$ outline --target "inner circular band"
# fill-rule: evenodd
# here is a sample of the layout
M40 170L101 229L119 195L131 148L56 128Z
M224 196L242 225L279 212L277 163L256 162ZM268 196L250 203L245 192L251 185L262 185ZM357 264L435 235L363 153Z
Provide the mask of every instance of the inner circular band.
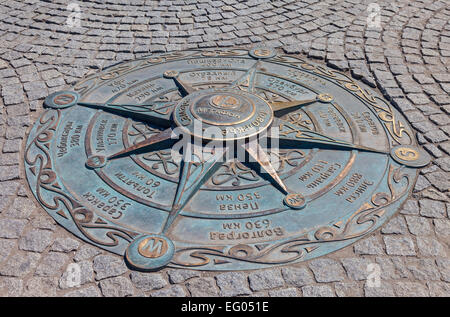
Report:
M201 96L193 101L190 107L191 112L194 117L204 123L217 126L229 126L242 123L246 121L254 115L255 111L255 104L247 98L229 93L218 93L210 95ZM216 116L215 120L207 117L209 116ZM245 107L246 107L245 111L238 111ZM234 117L236 120L232 121Z

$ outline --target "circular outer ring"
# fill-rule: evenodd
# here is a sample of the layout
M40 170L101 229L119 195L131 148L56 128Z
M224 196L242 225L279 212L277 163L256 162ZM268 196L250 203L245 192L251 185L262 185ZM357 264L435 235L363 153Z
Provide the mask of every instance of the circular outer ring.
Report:
M136 247L127 249L131 240L154 236L152 232L160 232L162 226L165 222L165 216L172 202L170 196L166 201L158 200L151 206L140 203L130 209L131 223L128 219L116 220L111 213L105 213L97 207L93 208L88 200L81 201L80 196L85 192L87 182L82 182L81 173L90 174L84 179L104 182L107 168L114 167L113 164L122 162L118 160L113 160L102 169L88 171L84 169L88 156L97 154L92 151L94 147L87 152L88 147L93 146L96 134L91 134L90 138L83 143L81 149L74 149L74 156L65 156L57 157L55 152L68 121L81 122L85 132L80 136L86 136L87 131L101 131L100 126L101 121L96 119L107 117L111 119L111 123L124 124L124 119L109 113L80 105L76 105L63 111L47 109L36 122L29 135L25 148L24 170L31 190L41 205L55 221L81 239L107 251L126 256L126 262L138 270L150 271L154 268L158 268L168 263L167 267L211 271L226 271L258 269L291 264L310 260L336 251L351 244L375 231L396 213L411 193L419 171L408 167L418 166L419 159L402 160L395 152L389 153L392 148L391 142L385 144L383 153L373 155L363 151L353 151L348 155L342 157L341 162L348 162L348 158L361 156L360 170L365 171L365 165L371 176L378 174L384 178L376 183L377 187L367 192L367 203L372 205L372 209L368 210L362 209L355 205L354 207L340 206L332 201L314 205L322 197L310 198L316 191L308 191L303 188L293 188L289 185L290 193L301 193L307 198L306 207L302 210L292 210L282 202L285 194L275 189L264 191L261 202L267 202L267 206L261 206L261 211L245 213L237 210L232 219L243 223L248 219L263 219L263 217L272 217L276 220L275 225L292 226L286 229L287 236L279 238L260 240L244 245L245 241L238 241L234 240L224 245L225 249L212 249L220 243L214 244L200 236L199 242L195 241L193 237L187 235L190 228L194 234L202 231L197 226L196 217L206 224L214 217L218 218L218 230L222 228L223 219L231 219L225 212L218 214L214 204L208 205L209 199L213 200L216 188L212 186L205 186L204 190L199 191L203 197L199 197L196 202L194 198L191 203L198 203L190 208L186 208L181 211L179 220L162 238L170 238L177 249L172 259L170 252L166 252L164 256L151 258L140 255ZM104 76L109 80L114 80L114 74L123 68L128 69L136 66L136 70L142 70L143 60L137 60L109 69L107 73L100 73L96 76L74 87L84 101L89 94L91 102L108 100L112 94L102 95L103 99L94 98L95 94L100 94L102 86L92 86L92 91L82 89L88 84L95 84L96 79ZM266 68L263 75L270 74L269 66L277 68L281 67L295 70L313 76L317 75L315 64L303 60L304 64L299 64L300 60L292 56L282 54L283 60L273 61L269 59L259 60L260 66ZM414 136L414 132L400 112L385 101L378 94L374 93L374 98L383 104L383 108L390 111L395 116L395 123L401 124L406 134L398 135L400 144L411 144L404 146L422 153ZM329 89L318 89L319 83L312 81L292 80L306 86L309 82L312 93L327 92L336 96L337 101L328 105L317 102L316 106L325 108L338 105L341 88L334 79L323 79ZM306 224L304 230L308 230L309 238L304 244L298 245L298 237L304 237L304 232L297 234L294 227L298 224L294 220L307 216L310 209L313 216L319 218L314 227ZM260 251L266 255L266 250L280 250L294 245L304 251L301 256L294 255L283 258L277 256L287 254L275 252L272 257L259 262L254 261L254 257ZM259 61L250 56L248 50L234 50L232 51L214 51L214 56L232 56L237 59L243 59L246 64L242 71L246 70ZM80 200L82 207L75 204L73 209L50 208L47 202L63 195L76 203ZM205 59L199 51L188 51L172 62L180 63L179 71L198 67L196 66L188 66L182 61L190 59ZM156 57L151 57L144 61L149 75L153 76L152 67L164 67L154 63L162 63L172 55L163 55ZM382 113L383 117L375 117L381 124L381 131L388 136L394 137L394 131L389 129L389 124L394 117ZM347 227L342 225L349 219L355 222L360 215L362 220L368 219L366 211L371 213L375 222L370 222L370 226L366 227L369 223L365 221L361 227L357 222L350 223L352 231L344 231ZM200 263L196 258L192 259L188 256L197 249L201 251L207 248L209 253L205 255L211 261ZM253 189L264 190L265 183L259 180L254 185L245 183L239 187L250 193ZM326 212L333 213L335 208L343 211L339 217L335 217L326 222L321 220ZM117 244L110 243L109 237L116 237L116 235L105 236L107 226L112 228L111 233L120 232L123 239L114 240ZM171 189L178 185L167 175L155 172L154 176L171 183ZM314 157L324 151L315 148L311 153L311 160L307 157L306 164L312 165ZM282 180L289 183L289 177L293 178L298 175L295 170L290 174L283 174ZM47 158L46 165L52 167L47 169L39 169L41 160L36 157ZM359 105L359 97L353 91L347 90L343 93L357 97L354 105ZM126 198L133 199L138 196L130 190L123 194ZM219 191L229 191L231 186L216 186ZM47 191L45 196L41 196L43 186L56 190ZM139 163L136 167L139 171L143 164L134 156L133 162ZM126 165L118 165L116 169L111 171L125 171ZM358 87L371 92L372 90L364 84L358 83ZM261 241L268 244L268 248L260 250L259 247L266 245L255 244ZM105 154L114 153L116 149L112 147ZM373 111L373 107L367 102L371 100L362 100ZM177 226L186 220L185 227L180 226L177 232ZM378 157L387 164L378 164ZM342 73L332 71L337 76L344 76ZM401 157L409 158L406 151ZM72 131L75 131L78 124L74 124ZM393 198L387 205L386 198ZM74 166L83 168L78 170L71 168ZM165 80L169 85L173 85L172 81ZM428 164L427 159L419 165ZM263 84L255 88L265 88ZM342 234L347 239L339 239ZM168 246L172 244L169 240L166 240ZM128 138L126 143L131 142L132 138ZM160 197L167 198L164 192ZM95 228L88 225L95 223ZM270 205L275 200L274 207ZM146 214L152 217L146 219ZM171 92L168 85L167 92ZM334 157L330 151L330 158ZM359 126L355 125L356 132ZM184 261L189 258L193 261ZM325 129L324 134L329 134ZM118 146L117 150L123 148ZM116 183L120 184L118 178ZM379 180L375 176L374 180ZM96 189L92 186L92 191ZM330 197L335 197L334 193Z

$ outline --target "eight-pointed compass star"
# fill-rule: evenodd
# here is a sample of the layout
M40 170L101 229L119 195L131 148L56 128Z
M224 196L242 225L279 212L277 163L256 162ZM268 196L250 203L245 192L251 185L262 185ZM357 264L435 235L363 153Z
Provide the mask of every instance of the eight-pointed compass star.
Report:
M281 146L298 147L310 146L317 147L325 147L344 150L358 150L389 154L375 149L351 143L301 127L280 118L278 114L288 112L317 101L325 103L333 102L333 96L326 93L319 94L314 98L281 102L271 102L256 94L255 79L258 73L259 61L255 61L254 65L242 76L224 88L196 89L179 79L179 72L175 70L166 70L163 75L167 80L173 80L183 98L176 103L172 101L160 101L147 104L127 105L78 102L79 105L120 112L138 120L163 126L166 129L142 141L107 156L95 155L88 158L86 165L91 168L101 168L110 160L118 159L137 152L142 153L172 143L168 141L187 135L203 144L208 141L225 141L222 147L211 148L206 145L194 156L182 155L180 178L174 201L162 233L167 232L174 220L200 187L225 163L229 147L237 145L248 153L248 157L257 163L261 170L268 174L274 185L285 195L285 205L299 210L307 204L303 194L290 191L278 174L266 150L258 141L262 134ZM218 128L222 133L218 135L202 133L206 128L201 128L199 133L197 126ZM176 133L176 128L180 128L183 133Z

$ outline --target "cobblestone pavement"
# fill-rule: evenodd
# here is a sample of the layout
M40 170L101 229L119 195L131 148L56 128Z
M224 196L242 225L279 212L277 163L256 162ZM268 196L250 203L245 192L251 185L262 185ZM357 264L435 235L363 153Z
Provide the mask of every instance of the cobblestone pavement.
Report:
M67 10L68 0L3 0L0 4L0 83L1 89L0 154L0 296L260 296L450 296L450 203L449 196L450 180L450 3L446 0L439 1L419 0L380 1L381 28L368 28L368 1L356 0L251 1L231 0L206 1L202 0L152 1L144 0L93 0L77 1L81 9L81 27L68 27L67 20L72 12ZM58 226L36 203L26 184L21 160L25 135L42 106L43 98L54 91L66 88L87 74L118 61L136 58L143 54L192 48L250 46L262 43L319 60L332 67L350 72L353 76L378 89L400 109L418 132L418 140L434 158L433 163L422 170L412 197L394 218L380 230L355 244L330 255L297 265L258 271L217 273L166 269L148 274L132 272L124 265L122 258L88 245ZM372 262L381 267L381 286L369 288L367 266ZM70 277L74 261L81 267L81 286L71 286Z

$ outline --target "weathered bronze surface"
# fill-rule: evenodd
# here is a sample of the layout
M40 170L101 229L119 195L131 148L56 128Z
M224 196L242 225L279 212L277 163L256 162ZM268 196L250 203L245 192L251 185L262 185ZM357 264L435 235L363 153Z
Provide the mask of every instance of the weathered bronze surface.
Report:
M82 239L115 253L124 255L130 266L142 270L153 270L165 266L206 270L236 270L261 268L303 261L329 253L348 245L374 231L395 213L408 196L417 178L417 168L428 164L431 158L417 145L414 133L400 114L391 104L347 75L310 62L296 56L282 55L269 48L258 48L248 51L244 49L189 51L155 55L116 65L83 79L70 90L51 94L45 101L46 110L35 124L28 138L25 154L25 166L28 182L38 201L57 222ZM190 159L173 151L181 141L196 145Z

